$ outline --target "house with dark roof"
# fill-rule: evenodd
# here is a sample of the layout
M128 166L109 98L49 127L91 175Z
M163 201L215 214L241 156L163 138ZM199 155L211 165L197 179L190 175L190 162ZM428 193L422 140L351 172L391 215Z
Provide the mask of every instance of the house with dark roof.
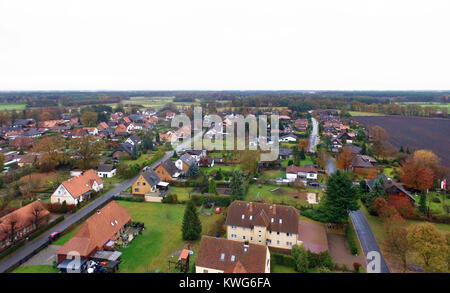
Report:
M235 201L228 207L226 223L227 229L227 238L232 240L263 245L267 245L270 247L281 249L291 249L293 245L301 243L298 237L299 221L300 214L298 210L290 206L252 202Z
M298 178L302 178L310 180L317 180L318 176L318 171L315 167L311 165L307 165L299 167L294 165L291 165L286 168L286 177L290 182L294 182Z
M80 259L86 261L99 250L102 250L107 242L117 240L126 226L131 223L132 219L126 209L121 206L115 201L110 201L106 206L99 210L84 222L78 231L62 246L56 251L57 259L57 263L61 263L70 256L72 258L72 253L77 252Z
M192 164L197 164L197 160L194 157L187 153L185 153L177 160L175 162L176 167L181 171L187 171Z
M139 137L138 135L134 134L132 135L128 138L127 139L125 142L130 144L134 146L137 146L141 144L142 142L142 141Z
M292 155L292 149L288 148L279 148L279 158L280 160L289 159Z
M354 155L351 161L351 164L352 170L359 169L370 169L374 168L374 165L377 161L373 158L369 156L356 154L357 155Z
M134 146L126 142L120 144L118 148L113 152L112 157L118 159L123 155L129 155L131 156L134 150Z
M403 187L403 185L397 182L393 179L389 177L385 174L382 174L377 177L371 180L366 180L369 191L372 190L376 180L381 179L383 188L386 193L390 203L395 203L395 201L406 199L410 202L412 206L414 206L415 200L413 196Z
M297 136L291 133L280 137L279 141L282 142L295 142L297 140Z
M180 175L179 171L173 162L170 159L165 161L160 164L155 168L155 172L162 182L163 181L167 182L171 182L175 179Z
M133 195L137 195L144 196L148 194L157 193L158 191L158 185L161 181L160 179L154 171L150 169L141 172L139 176L132 185L132 193Z
M116 169L114 165L110 164L99 164L97 171L98 176L102 178L110 178L115 176L116 174Z
M201 240L197 259L195 264L196 268L196 273L270 273L270 252L267 246L250 243L244 243L226 239L207 236L203 236Z

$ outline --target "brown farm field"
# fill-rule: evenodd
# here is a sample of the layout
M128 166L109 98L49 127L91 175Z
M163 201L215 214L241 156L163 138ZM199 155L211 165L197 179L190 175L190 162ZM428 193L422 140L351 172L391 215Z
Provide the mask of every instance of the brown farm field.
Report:
M390 135L390 142L397 147L403 146L404 148L409 147L413 147L419 149L427 149L431 150L439 156L443 165L450 167L450 119L425 118L421 117L387 116L360 116L352 118L367 127L378 125L387 130Z

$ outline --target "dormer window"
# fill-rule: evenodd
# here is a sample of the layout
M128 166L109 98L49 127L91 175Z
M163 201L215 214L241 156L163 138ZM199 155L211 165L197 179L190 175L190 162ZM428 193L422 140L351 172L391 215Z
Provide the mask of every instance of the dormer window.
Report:
M221 261L224 261L225 257L225 253L221 253L221 259L220 257Z
M242 213L242 219L246 218L245 217L244 213L243 215Z
M275 222L274 221L274 218L271 218L271 223Z
M235 255L232 255L231 258L231 262L234 262L235 260Z
M252 220L252 215L250 215L249 219Z
M279 224L282 224L282 219L279 219Z

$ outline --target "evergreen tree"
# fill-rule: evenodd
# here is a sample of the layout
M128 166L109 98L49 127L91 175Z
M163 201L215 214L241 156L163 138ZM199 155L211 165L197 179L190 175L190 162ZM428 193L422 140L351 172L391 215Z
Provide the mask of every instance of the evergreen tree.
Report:
M233 171L230 185L231 189L231 196L233 200L243 200L244 198L244 192L242 175L239 171L235 170L237 171Z
M404 153L404 151L403 146L400 146L399 152Z
M199 239L202 229L201 222L196 208L192 200L188 201L188 202L186 206L182 224L182 234L183 240L191 240L191 241Z
M419 211L423 214L425 215L426 213L427 208L426 203L426 196L424 192L422 192L420 196L419 207Z
M374 215L376 212L374 209L373 205L374 203L377 198L382 198L388 201L387 195L385 191L384 192L383 181L381 175L374 180L374 183L369 195L367 204L368 206L369 212Z
M346 172L338 171L332 174L327 181L326 196L323 203L320 207L320 211L327 220L328 222L335 223L345 223L348 218L348 211L356 210L359 208L357 200L358 200L357 191L353 186L352 181Z
M213 193L217 195L218 195L217 187L215 182L212 178L210 181L209 179L208 192L209 193Z
M220 167L219 169L216 173L215 178L217 180L222 180L223 178L223 173Z
M299 153L299 159L301 160L305 160L306 158L305 152L304 148L302 148Z
M411 154L411 153L408 147L406 149L406 154Z
M62 213L66 213L67 211L67 204L65 200L64 200L61 206L61 211Z
M131 156L132 159L135 160L139 157L138 151L136 146L134 146L133 149Z
M157 129L155 129L155 139L157 143L160 143L160 137Z
M194 163L190 165L188 171L187 169L186 175L189 177L196 177L199 173L199 168L197 164L195 163Z
M363 155L367 155L367 147L365 143L363 143L361 149L361 154Z

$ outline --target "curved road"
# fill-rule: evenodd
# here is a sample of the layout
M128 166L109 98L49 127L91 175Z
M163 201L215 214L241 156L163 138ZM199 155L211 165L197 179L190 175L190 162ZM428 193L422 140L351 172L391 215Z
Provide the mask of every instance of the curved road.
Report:
M37 238L24 245L24 247L19 249L0 261L0 273L6 272L10 268L29 256L37 249L45 245L49 238L50 234L54 231L63 231L73 224L77 222L84 217L93 212L100 206L108 201L112 198L128 188L137 179L138 175L122 183L118 186L76 213L65 217L64 221L54 227ZM174 151L168 151L165 156L150 166L153 169L162 162L172 157ZM177 149L186 148L191 142L203 134L199 133L187 141L182 143Z

